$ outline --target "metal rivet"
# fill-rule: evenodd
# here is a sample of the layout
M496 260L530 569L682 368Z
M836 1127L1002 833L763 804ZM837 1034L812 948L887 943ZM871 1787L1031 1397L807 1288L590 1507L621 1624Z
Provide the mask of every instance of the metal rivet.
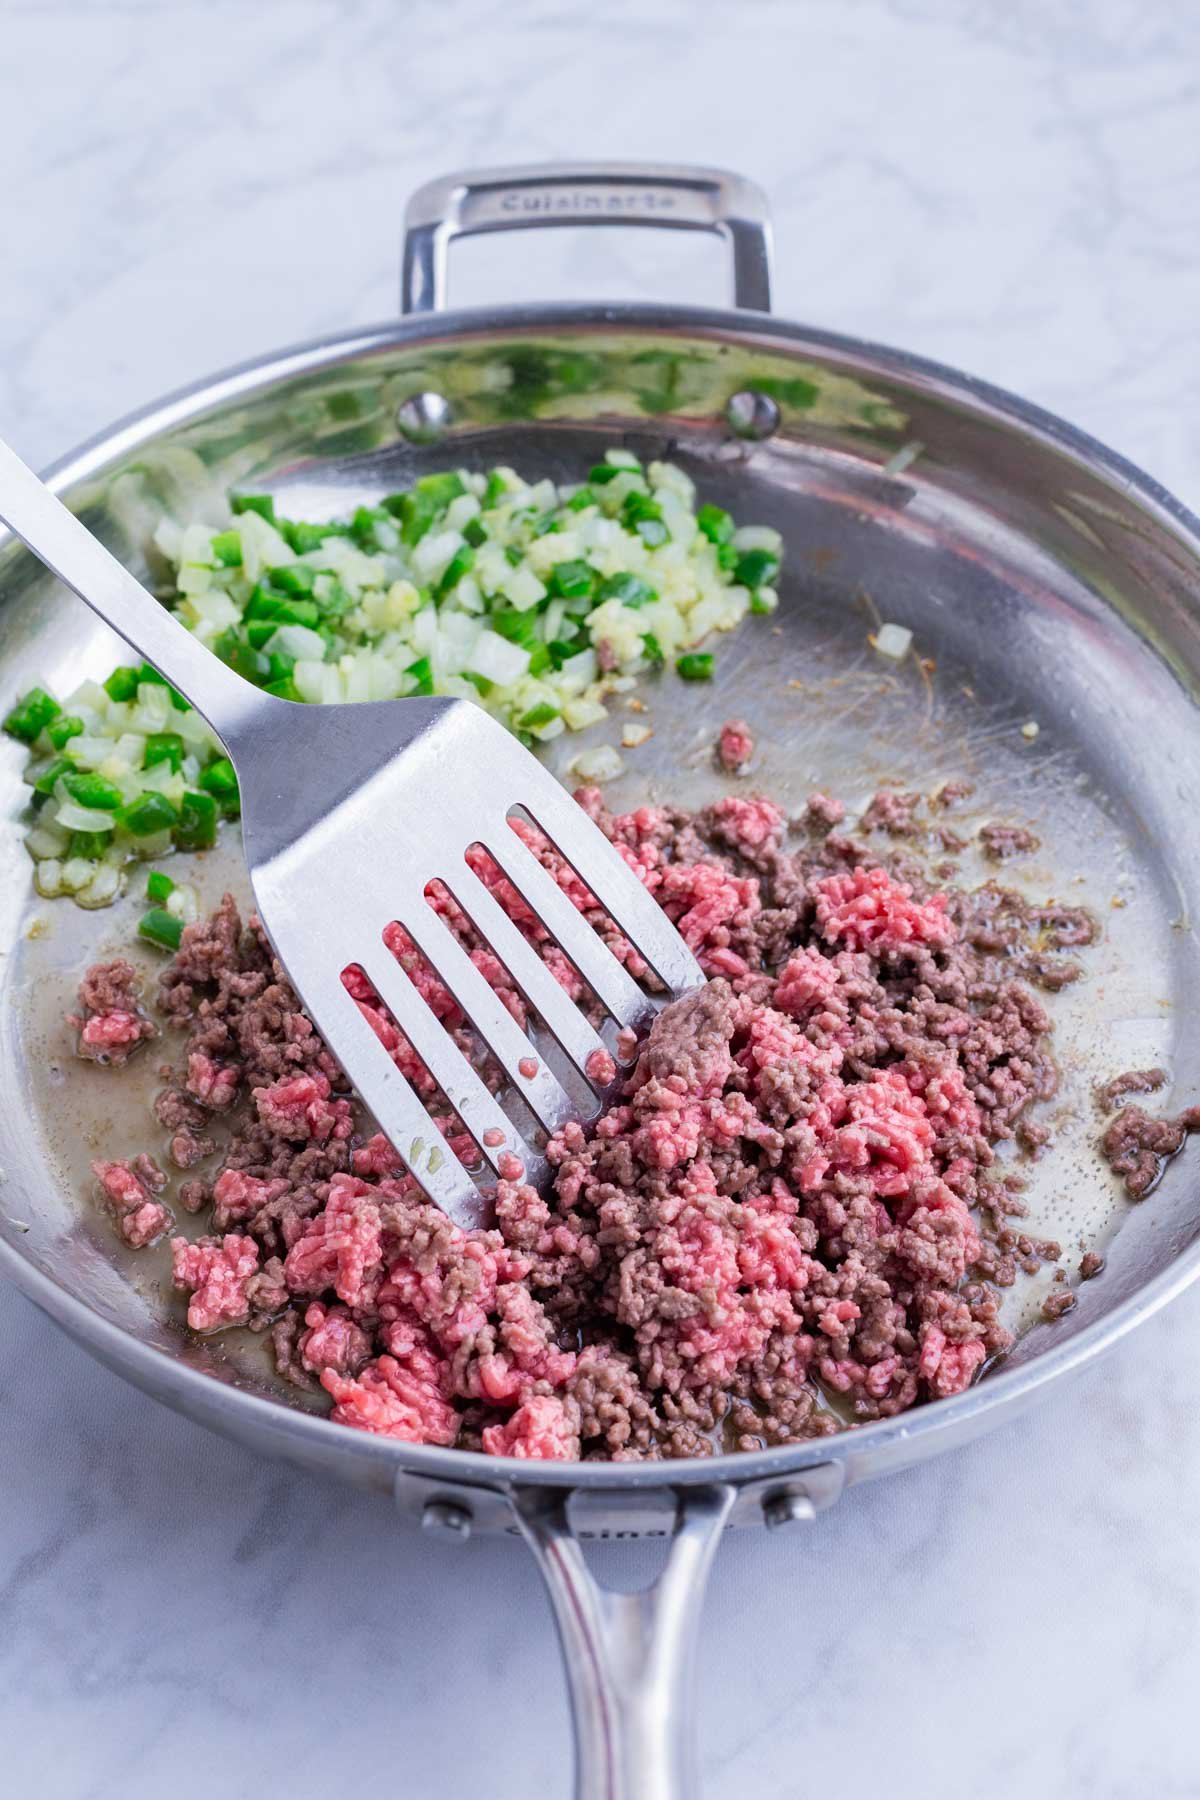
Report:
M780 411L776 402L768 396L753 390L740 390L730 397L725 409L726 420L734 434L745 439L761 441L770 437L778 430L780 423Z
M443 395L430 391L411 395L398 406L397 421L400 432L411 442L424 444L437 442L445 435L451 420L451 407Z
M815 1517L815 1508L812 1501L802 1492L785 1490L769 1496L763 1503L763 1518L767 1527L773 1529L792 1523L811 1522Z
M421 1516L421 1529L434 1533L453 1536L462 1541L469 1537L472 1527L472 1516L468 1508L446 1501L431 1501L424 1506Z

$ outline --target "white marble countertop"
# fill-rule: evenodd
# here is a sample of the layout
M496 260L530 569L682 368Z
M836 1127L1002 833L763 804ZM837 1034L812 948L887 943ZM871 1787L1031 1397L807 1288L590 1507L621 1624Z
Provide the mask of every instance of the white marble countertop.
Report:
M395 307L397 226L407 190L455 165L612 154L727 163L761 179L775 204L780 311L938 356L1021 391L1091 429L1193 502L1200 500L1200 166L1196 154L1200 37L1183 0L744 0L737 6L618 0L590 9L483 0L418 9L366 1L8 0L0 9L0 165L5 172L6 253L0 285L0 422L17 447L41 463L160 392L279 343L387 316ZM362 1792L514 1800L567 1793L568 1729L549 1617L531 1561L509 1542L450 1547L402 1532L387 1506L268 1467L144 1400L75 1349L12 1290L0 1286L0 1788L26 1800L150 1800ZM699 1696L707 1800L876 1791L925 1800L1136 1800L1200 1793L1194 1696L1200 1679L1200 1424L1186 1396L1200 1371L1200 1299L1193 1294L1068 1391L984 1443L846 1499L807 1532L738 1535L722 1548L706 1613ZM619 294L723 298L720 247L673 236L545 236L464 249L451 274L456 298Z

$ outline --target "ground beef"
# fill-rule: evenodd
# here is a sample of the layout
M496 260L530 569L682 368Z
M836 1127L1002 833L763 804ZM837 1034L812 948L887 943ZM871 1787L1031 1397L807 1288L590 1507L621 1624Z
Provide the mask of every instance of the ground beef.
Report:
M743 719L729 720L721 727L717 742L717 757L722 769L732 774L739 772L750 760L755 750L755 739L749 726Z
M1097 1089L1096 1098L1100 1110L1107 1112L1115 1111L1124 1098L1130 1094L1154 1092L1164 1086L1167 1080L1167 1072L1158 1066L1147 1070L1131 1070L1118 1075Z
M1031 854L1040 848L1040 841L1029 829L1007 824L989 823L979 829L978 839L985 855L995 861L1003 861L1019 855Z
M150 1156L143 1154L130 1161L93 1161L91 1168L100 1190L101 1203L112 1218L122 1238L131 1248L142 1249L158 1240L170 1227L172 1220L168 1208L155 1198L164 1189L166 1178Z
M1036 1149L1048 1134L1028 1111L1056 1091L1048 1014L1025 980L1056 987L1064 948L1090 942L1095 926L1079 909L1037 908L992 882L973 893L932 888L913 854L919 796L878 795L851 836L840 803L814 794L792 845L783 811L764 797L729 795L694 815L660 805L613 816L595 789L576 797L679 927L710 980L698 993L661 1011L606 1113L590 1127L570 1123L546 1146L554 1183L543 1195L513 1176L498 1183L493 1228L465 1233L423 1198L385 1138L373 1135L253 919L244 924L232 899L185 933L159 984L158 1004L180 1041L155 1117L177 1166L220 1155L215 1171L180 1183L179 1205L208 1214L208 1236L172 1241L173 1271L193 1330L267 1329L284 1379L329 1396L335 1421L374 1433L519 1457L653 1459L803 1440L960 1391L1011 1343L999 1320L999 1291L1060 1252L1018 1230L1020 1176L996 1161L996 1145L1017 1136ZM466 1161L476 1149L361 972L347 971L346 988ZM531 824L513 827L634 976L654 988L649 970ZM580 1004L596 1011L578 977L483 851L471 865ZM476 1046L453 1000L398 927L387 941L434 1012L468 1055ZM526 1005L448 894L435 889L431 903L520 1022ZM119 1216L154 1201L135 1165L104 1188ZM1113 1154L1155 1154L1127 1121ZM81 1005L110 998L99 969L87 976ZM872 832L903 840L881 854L867 843ZM926 810L951 804L948 786Z
M1121 1110L1101 1138L1101 1152L1114 1171L1121 1179L1130 1198L1142 1200L1156 1183L1167 1160L1181 1149L1188 1133L1200 1130L1200 1107L1191 1107L1172 1120L1155 1118L1134 1104Z
M919 815L924 806L923 796L918 793L893 790L881 790L873 798L861 820L861 829L868 832L879 831L895 837L913 837L920 830Z
M814 829L827 832L834 829L845 820L845 804L838 799L816 791L807 800L805 812L805 822Z
M83 1059L106 1064L123 1064L141 1043L157 1036L157 1029L141 1006L141 983L133 966L122 958L109 962L95 965L87 971L79 987L79 1011L68 1015L67 1022L78 1031L77 1052Z

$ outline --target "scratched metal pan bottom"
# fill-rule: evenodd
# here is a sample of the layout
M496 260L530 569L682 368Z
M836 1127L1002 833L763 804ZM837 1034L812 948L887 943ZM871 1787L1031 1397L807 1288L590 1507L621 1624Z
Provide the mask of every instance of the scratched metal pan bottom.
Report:
M698 804L726 787L710 758L715 727L731 713L750 717L760 738L755 784L797 806L814 786L861 804L883 782L927 789L964 774L976 788L966 816L1030 824L1044 845L1013 877L1029 894L1092 907L1104 927L1086 979L1053 1002L1063 1069L1054 1149L1035 1170L1030 1195L1036 1227L1073 1245L1101 1243L1109 1264L1065 1321L1031 1327L1003 1367L962 1399L828 1443L735 1460L740 1476L844 1457L852 1477L913 1458L925 1441L958 1439L1109 1338L1194 1273L1198 1174L1185 1155L1142 1207L1123 1204L1096 1156L1092 1083L1128 1066L1163 1063L1179 1100L1200 1093L1200 965L1187 897L1200 891L1198 554L1189 522L1146 482L1093 445L1018 404L924 364L747 316L575 309L548 315L448 316L312 347L221 380L117 431L59 471L58 486L139 572L156 519L195 507L207 487L269 483L297 514L337 513L448 462L572 478L615 443L682 462L709 499L783 532L788 548L781 609L718 644L718 679L704 690L665 679L646 692L654 732L609 790L616 806L659 797ZM399 1461L432 1474L477 1460L361 1439L254 1400L280 1396L263 1360L188 1340L162 1285L162 1255L124 1256L85 1201L87 1157L140 1144L152 1065L118 1081L71 1065L60 1015L80 967L101 948L127 948L134 901L97 916L33 897L21 836L20 754L3 753L0 924L3 940L3 1265L67 1326L144 1385L241 1437L265 1428L277 1450L386 1485ZM5 697L36 676L62 690L108 666L116 642L10 542L0 554L0 654ZM447 395L454 420L443 443L415 449L396 428L397 407L415 391ZM780 427L766 442L738 440L724 422L729 396L749 389L775 397ZM880 617L911 627L920 656L897 668L876 656L867 635ZM197 862L195 876L208 900L242 879L233 849ZM1038 1292L1024 1289L1016 1304L1035 1315ZM591 735L617 739L620 718ZM624 1468L623 1486L654 1475Z

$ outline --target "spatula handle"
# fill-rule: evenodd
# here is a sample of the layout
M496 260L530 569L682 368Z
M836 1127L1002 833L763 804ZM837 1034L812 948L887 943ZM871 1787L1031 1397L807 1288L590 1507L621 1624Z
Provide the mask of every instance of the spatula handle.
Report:
M54 573L194 705L229 747L269 700L204 648L22 461L11 448L0 439L0 517L42 563Z

